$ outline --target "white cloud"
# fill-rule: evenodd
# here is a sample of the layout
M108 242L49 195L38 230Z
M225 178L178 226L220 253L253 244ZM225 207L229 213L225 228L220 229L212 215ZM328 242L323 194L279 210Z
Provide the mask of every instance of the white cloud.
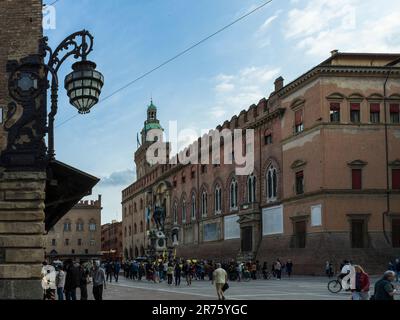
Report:
M260 26L257 32L258 34L263 33L267 30L278 17L279 15L279 13L276 14L266 19L264 23Z
M272 86L273 80L280 74L280 68L272 68L268 66L252 66L240 70L235 74L220 74L214 78L216 97L216 105L210 109L209 114L214 119L224 120L236 114L262 99Z
M338 0L334 1L328 0L309 0L296 3L292 2L294 6L301 5L303 7L290 10L284 32L287 40L295 42L295 46L308 54L320 57L326 57L332 49L338 49L343 52L387 52L400 51L400 21L398 14L400 7L400 2L396 0L385 1L385 7L379 2L368 0Z

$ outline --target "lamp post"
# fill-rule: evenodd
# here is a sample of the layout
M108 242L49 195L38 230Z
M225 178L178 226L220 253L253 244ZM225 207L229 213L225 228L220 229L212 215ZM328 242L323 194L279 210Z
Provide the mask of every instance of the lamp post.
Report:
M80 114L88 114L93 106L98 103L100 94L104 83L104 78L102 74L96 70L96 65L94 62L87 60L87 56L93 51L93 37L86 29L72 34L63 40L54 51L48 46L48 38L44 37L41 42L41 51L46 62L39 64L45 71L44 78L38 74L24 71L29 68L29 62L20 66L11 73L9 81L9 91L11 96L20 101L24 98L34 98L40 94L49 87L48 79L49 73L51 76L51 104L50 111L48 115L48 124L46 130L48 134L48 138L47 159L50 161L55 159L54 139L54 125L55 119L58 109L58 93L59 85L58 72L62 64L71 56L75 59L80 61L75 62L72 66L73 71L65 77L65 88L71 105L75 107Z

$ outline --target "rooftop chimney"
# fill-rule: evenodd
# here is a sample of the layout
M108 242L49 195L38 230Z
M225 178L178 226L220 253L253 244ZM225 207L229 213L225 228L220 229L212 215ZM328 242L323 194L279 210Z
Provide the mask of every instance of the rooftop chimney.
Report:
M277 92L282 89L284 85L284 81L283 77L280 77L276 79L274 85L275 83L275 92Z

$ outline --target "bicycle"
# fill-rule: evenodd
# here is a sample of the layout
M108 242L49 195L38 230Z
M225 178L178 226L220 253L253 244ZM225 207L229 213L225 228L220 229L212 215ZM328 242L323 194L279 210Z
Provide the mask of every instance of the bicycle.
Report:
M339 293L342 289L343 291L342 280L343 276L342 278L340 275L337 278L328 282L328 290L332 293Z

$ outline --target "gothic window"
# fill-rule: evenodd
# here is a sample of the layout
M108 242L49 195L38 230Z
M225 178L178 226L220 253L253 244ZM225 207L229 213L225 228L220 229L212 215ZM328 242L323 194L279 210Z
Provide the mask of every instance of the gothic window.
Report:
M203 189L201 200L202 200L201 205L201 212L203 217L207 216L207 192L204 190Z
M238 183L236 179L233 179L230 185L230 209L232 210L237 209L238 205Z
M96 231L97 225L96 227L96 222L93 220L92 219L89 223L89 230L92 231Z
M71 222L68 220L67 219L64 223L64 231L66 232L70 232L71 230Z
M51 245L54 246L56 246L56 239L52 239Z
M196 198L195 193L193 193L191 199L191 219L194 220L196 219Z
M129 236L133 235L132 234L132 229L130 225L129 227Z
M174 224L177 224L178 222L178 211L177 204L178 203L174 202L173 211L173 220Z
M141 221L140 224L140 232L143 233L144 229L143 225L143 221Z
M137 225L135 222L134 227L134 234L137 234Z
M272 202L276 200L277 198L277 171L276 169L272 164L267 171L266 184L266 192L267 200L268 202Z
M215 204L215 213L217 214L221 213L222 209L221 202L222 204L222 191L220 186L218 184L215 188L214 196Z
M247 180L247 199L248 203L252 203L256 201L256 178L253 173L252 175L249 176Z
M76 225L76 231L81 232L85 229L83 227L84 225L82 220L78 220L77 224Z
M186 213L187 215L186 208L186 201L187 200L183 199L182 204L182 222L185 223L186 221Z

